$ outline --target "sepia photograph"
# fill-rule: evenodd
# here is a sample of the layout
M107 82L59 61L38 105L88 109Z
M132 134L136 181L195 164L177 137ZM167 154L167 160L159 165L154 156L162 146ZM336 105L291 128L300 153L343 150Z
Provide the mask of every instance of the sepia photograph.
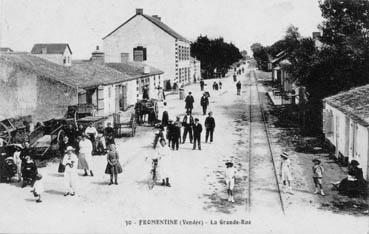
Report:
M111 233L184 234L241 233L264 234L369 234L369 0L71 0L0 0L0 233L103 234Z

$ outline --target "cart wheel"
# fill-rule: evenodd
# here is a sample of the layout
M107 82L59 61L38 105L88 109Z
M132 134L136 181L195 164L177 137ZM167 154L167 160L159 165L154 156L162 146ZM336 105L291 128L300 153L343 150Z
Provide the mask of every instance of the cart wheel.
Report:
M62 142L65 135L65 134L64 130L60 130L57 135L57 140L58 144Z

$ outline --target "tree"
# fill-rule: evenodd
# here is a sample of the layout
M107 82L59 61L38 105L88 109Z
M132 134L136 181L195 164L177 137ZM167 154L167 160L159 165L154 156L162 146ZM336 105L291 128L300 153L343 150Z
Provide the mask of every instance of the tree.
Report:
M201 65L204 72L204 77L207 78L213 77L216 75L220 75L224 76L232 64L243 58L238 48L232 43L226 43L223 38L210 39L206 36L199 36L195 42L191 46L191 56L195 57L201 61Z

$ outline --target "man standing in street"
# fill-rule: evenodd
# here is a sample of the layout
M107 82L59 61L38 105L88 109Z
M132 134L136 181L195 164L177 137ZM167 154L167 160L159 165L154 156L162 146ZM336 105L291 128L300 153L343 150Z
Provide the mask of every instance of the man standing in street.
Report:
M240 95L241 89L241 83L239 80L236 84L237 90L237 95Z
M165 101L164 104L162 115L162 126L165 127L168 125L169 117L167 109L167 104Z
M186 140L187 134L188 133L189 133L190 143L192 143L192 137L193 139L192 132L193 118L189 111L187 112L183 119L182 123L184 127L183 139L182 144L184 144Z
M204 89L204 86L205 84L203 80L204 79L201 79L200 84L201 91L205 90Z
M205 92L201 98L200 103L202 107L203 111L203 115L206 115L207 106L209 105L209 101L207 96Z
M179 148L179 144L181 136L181 129L182 125L179 117L177 117L175 123L173 125L172 132L173 130L172 137L172 150L178 150Z
M191 113L192 114L193 105L194 101L194 99L192 95L192 92L189 92L185 100L186 106L185 104L186 111Z
M210 143L214 142L213 141L213 134L215 127L215 121L213 117L212 116L212 112L209 112L208 116L205 121L205 125L204 123L206 130L206 137L205 141L207 144L209 136L210 134Z
M197 149L196 148L196 143L197 141L198 149L199 150L201 150L201 137L202 127L200 123L199 124L199 119L197 118L195 118L195 122L193 126L194 139L193 144L193 150Z

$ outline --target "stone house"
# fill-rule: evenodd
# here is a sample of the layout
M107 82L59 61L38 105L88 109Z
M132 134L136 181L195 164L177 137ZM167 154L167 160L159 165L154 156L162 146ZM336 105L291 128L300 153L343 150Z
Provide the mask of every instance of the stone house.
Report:
M71 66L72 62L72 52L68 44L66 43L50 43L48 44L35 44L32 49L30 53L34 55L50 61L60 65L67 66Z

